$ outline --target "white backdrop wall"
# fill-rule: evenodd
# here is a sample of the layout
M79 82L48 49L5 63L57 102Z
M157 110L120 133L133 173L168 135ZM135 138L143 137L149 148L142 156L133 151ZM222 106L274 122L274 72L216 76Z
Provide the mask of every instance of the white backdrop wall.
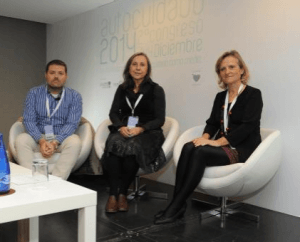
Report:
M298 0L256 0L248 1L232 0L228 1L218 0L211 1L203 0L119 0L97 9L49 26L47 30L47 60L58 58L68 63L69 73L68 85L81 93L84 101L83 115L96 127L107 117L115 90L122 79L122 72L126 61L134 52L143 51L148 54L153 66L153 79L164 88L167 100L167 115L176 118L180 124L181 132L198 124L203 124L209 115L215 95L218 91L214 66L217 59L224 51L235 49L239 51L249 67L251 78L250 85L260 88L263 94L264 106L262 118L262 127L278 129L282 132L284 150L281 168L272 181L258 194L247 200L248 203L297 216L300 216L300 209L297 205L300 200L300 193L296 192L299 188L300 180L299 172L300 168L299 160L300 154L297 141L300 136L300 111L298 106L300 85L300 61L299 56L300 39L299 16L298 11L300 4ZM151 177L167 183L174 184L174 168L171 164L164 173Z

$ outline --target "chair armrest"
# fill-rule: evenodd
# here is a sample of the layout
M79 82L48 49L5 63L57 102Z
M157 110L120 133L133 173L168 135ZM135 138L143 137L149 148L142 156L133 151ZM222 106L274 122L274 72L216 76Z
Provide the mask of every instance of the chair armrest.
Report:
M73 170L75 170L80 167L87 158L89 155L91 151L93 143L93 132L90 123L86 122L78 127L78 128L75 132L79 137L81 141L82 145L80 154L74 167L73 166Z
M203 178L198 186L198 189L210 195L217 196L226 196L241 197L255 192L263 187L272 179L279 167L281 160L282 146L281 142L280 131L274 130L273 132L269 132L268 136L265 138L252 154L245 163L236 164L227 166L241 165L240 169L237 169L236 171L222 177L216 178ZM220 167L211 167L207 169L223 169Z
M251 189L256 190L252 187L256 187L257 189L263 185L267 184L276 173L281 163L282 157L282 145L281 134L279 130L275 130L269 134L267 138L263 140L260 144L248 159L245 164L243 171L245 175L245 184L243 189L243 193L249 193L245 190Z
M199 126L197 126L189 129L184 132L178 139L175 145L173 153L173 157L175 166L177 166L178 161L181 153L182 147L183 147L185 143L189 142L196 138L201 136L205 126L203 125Z
M179 133L179 123L175 119L168 117L166 117L167 122L171 123L170 124L170 128L167 135L166 134L166 138L162 146L162 148L166 157L167 160L170 160L172 157L172 153L173 149L178 137Z
M97 156L100 159L102 156L104 151L106 140L109 134L108 124L109 126L111 123L112 122L108 119L106 119L100 124L96 132L94 140L94 145Z
M18 121L14 123L10 129L9 134L9 146L10 150L12 153L13 158L17 161L18 161L17 157L17 153L15 147L16 138L22 133L26 132L24 125L22 124L23 123Z

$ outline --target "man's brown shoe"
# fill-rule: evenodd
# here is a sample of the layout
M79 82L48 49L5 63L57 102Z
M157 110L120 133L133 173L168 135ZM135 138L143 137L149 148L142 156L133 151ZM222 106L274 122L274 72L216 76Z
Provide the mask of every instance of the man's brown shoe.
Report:
M122 194L120 194L118 198L118 210L123 212L127 212L129 208L126 196Z
M114 213L118 211L118 203L115 196L111 195L111 197L110 195L106 204L106 208L105 209L107 213Z

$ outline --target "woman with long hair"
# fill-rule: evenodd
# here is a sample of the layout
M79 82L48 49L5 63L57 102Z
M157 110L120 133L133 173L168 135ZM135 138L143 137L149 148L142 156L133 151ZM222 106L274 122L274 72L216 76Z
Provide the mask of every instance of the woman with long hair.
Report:
M151 80L151 64L146 54L142 53L136 53L129 58L126 65L123 73L124 81L118 88L115 94L109 115L113 125L109 125L110 134L106 142L105 150L101 159L105 170L107 172L110 190L108 200L106 206L106 212L111 213L119 211L128 211L128 205L126 197L128 188L135 176L139 168L149 173L156 171L166 163L166 159L161 147L164 141L164 136L161 128L165 121L165 96L163 88Z

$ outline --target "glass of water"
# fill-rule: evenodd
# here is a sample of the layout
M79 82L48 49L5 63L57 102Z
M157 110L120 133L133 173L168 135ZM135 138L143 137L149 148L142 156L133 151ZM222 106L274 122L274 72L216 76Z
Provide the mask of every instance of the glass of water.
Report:
M32 173L33 179L37 182L45 182L49 180L48 173L48 160L46 159L35 159L33 160L32 169Z

